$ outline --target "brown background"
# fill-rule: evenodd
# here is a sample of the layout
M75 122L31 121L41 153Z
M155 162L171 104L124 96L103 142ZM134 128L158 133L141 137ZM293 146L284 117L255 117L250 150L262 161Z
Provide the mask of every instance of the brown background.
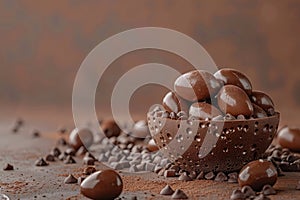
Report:
M190 36L203 45L213 58L218 66L236 68L247 74L252 81L254 88L265 91L272 96L278 109L282 114L282 123L300 126L299 118L300 104L300 55L300 29L299 25L300 15L300 1L295 0L281 1L175 1L168 0L160 1L147 0L127 1L82 1L78 0L68 1L20 1L0 0L0 95L1 120L17 116L42 118L52 120L71 119L71 99L73 83L77 71L85 56L99 43L108 37L127 29L146 26L164 27L174 29ZM149 62L157 62L173 66L183 72L188 70L187 63L175 55L155 50L143 50L125 55L115 61L105 73L105 77L101 79L97 94L97 110L108 112L107 108L110 104L110 96L113 86L121 75L129 69L137 65ZM146 86L139 89L132 98L130 109L134 115L143 116L150 105L154 103L158 103L166 91L157 86ZM154 91L158 95L152 95ZM49 117L52 113L55 117ZM110 115L103 115L102 118Z

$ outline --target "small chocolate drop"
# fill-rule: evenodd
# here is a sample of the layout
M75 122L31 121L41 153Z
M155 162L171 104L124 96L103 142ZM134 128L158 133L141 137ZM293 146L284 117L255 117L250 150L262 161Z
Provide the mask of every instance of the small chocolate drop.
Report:
M174 190L168 185L166 185L160 192L161 195L172 195L174 192Z

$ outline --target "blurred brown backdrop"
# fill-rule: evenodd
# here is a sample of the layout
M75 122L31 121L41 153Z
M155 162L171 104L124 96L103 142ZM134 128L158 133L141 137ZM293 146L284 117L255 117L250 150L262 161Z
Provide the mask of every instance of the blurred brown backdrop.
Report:
M213 58L218 66L236 68L246 73L252 81L254 88L265 91L273 97L278 109L282 114L282 123L286 123L300 126L299 118L300 104L300 55L300 29L299 25L300 15L300 1L296 0L278 1L176 1L167 0L159 1L147 0L125 1L82 1L78 0L62 1L45 1L27 0L22 1L0 0L0 7L0 71L0 95L1 119L11 116L29 116L34 115L48 119L50 113L56 115L55 119L66 118L71 118L71 99L73 83L77 71L85 56L99 43L108 37L125 30L136 27L151 26L164 27L177 30L190 36L203 45ZM186 62L175 55L155 50L145 50L130 53L117 59L105 73L105 77L101 79L97 94L97 110L103 110L109 113L110 97L113 86L121 75L131 68L137 65L150 62L157 62L173 66L183 72L188 70ZM156 86L146 86L139 89L131 99L131 108L132 112L142 117L151 104L159 102L166 90Z

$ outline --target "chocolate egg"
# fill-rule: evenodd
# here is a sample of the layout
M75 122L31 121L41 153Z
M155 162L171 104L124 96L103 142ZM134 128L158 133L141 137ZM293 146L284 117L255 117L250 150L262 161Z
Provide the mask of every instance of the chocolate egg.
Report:
M110 200L114 199L120 195L122 191L123 187L123 183L121 178L119 174L113 170L108 169L110 170L105 170L96 172L84 179L80 186L80 190L83 195L89 198L97 200Z
M221 88L221 89L217 95L217 99L218 105L220 109L223 113L228 113L234 116L242 115L250 117L253 113L253 107L251 102L245 91L238 87L233 85L226 85Z
M283 127L278 133L278 142L283 148L287 148L291 150L292 151L296 152L300 152L300 129L298 128L292 128L285 126L287 127Z
M258 91L253 91L251 97L251 101L255 104L259 106L269 115L274 115L275 113L274 104L271 98L266 94L262 92Z
M252 117L255 118L263 118L268 116L266 112L260 107L255 104L252 104L253 108L253 113Z
M87 148L91 146L92 144L94 139L93 134L89 129L80 129L76 128L70 133L69 138L69 144L77 151L81 146L85 146Z
M218 92L222 84L219 80L216 79L213 75L206 71L200 70L195 70L190 72L189 72L182 75L177 78L174 84L174 88L176 93L182 98L192 102L197 101L201 101L209 98Z
M277 171L272 162L268 161L261 160L257 160L249 163L243 167L239 174L238 179L239 185L242 187L246 185L250 186L253 190L257 191L261 191L264 185L269 185L273 186L276 183L277 179Z
M210 104L203 102L197 102L193 104L190 107L189 111L189 115L201 120L210 119L217 116L222 115L222 114L217 108Z
M177 113L181 111L183 111L187 112L189 106L187 101L182 99L179 96L178 98L174 92L168 92L163 99L163 106L165 109L167 111L171 113L172 112Z
M103 131L103 132L106 136L106 137L110 138L111 137L116 137L120 135L121 131L121 130L117 124L114 120L103 120L100 125Z
M242 73L233 69L226 68L218 71L213 75L218 79L223 81L225 85L234 85L239 87L242 89L249 95L252 93L252 87L251 83L247 77Z

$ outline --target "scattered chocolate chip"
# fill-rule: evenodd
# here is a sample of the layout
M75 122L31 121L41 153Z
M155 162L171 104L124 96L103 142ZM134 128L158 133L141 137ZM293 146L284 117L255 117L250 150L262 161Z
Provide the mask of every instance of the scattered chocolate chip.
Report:
M64 183L67 184L73 184L78 183L78 180L71 174L69 174L68 177L65 178Z
M191 179L196 179L197 175L198 174L194 171L191 171L189 175L190 178L191 176Z
M175 177L176 173L175 170L173 170L169 169L169 170L164 171L164 176L167 177Z
M53 155L49 154L45 157L46 162L47 161L54 162L55 161L55 157Z
M89 167L84 168L83 173L85 175L89 175L95 172L96 172L96 168L91 166L87 166Z
M93 158L89 157L84 157L83 159L83 163L86 165L94 165L95 161Z
M193 179L191 178L190 178L186 172L183 172L178 178L178 180L185 181L190 181Z
M188 199L187 195L181 190L180 189L176 189L174 193L172 194L171 198L174 199Z
M78 178L78 184L80 185L86 177L82 176Z
M205 174L204 178L205 176L205 179L210 180L214 179L215 175L213 172L207 172L209 173Z
M68 155L67 156L64 160L64 163L67 164L72 164L76 163L76 162L72 156Z
M34 130L32 133L32 136L35 138L40 137L40 132L38 130Z
M106 137L110 138L112 137L116 137L120 135L121 130L117 124L114 120L103 120L100 125Z
M39 158L39 159L35 161L35 166L47 166L48 164L43 158Z
M204 179L204 173L205 172L201 171L196 178L197 180L201 180Z
M227 180L228 179L226 175L222 172L221 172L217 173L217 174L214 180L218 182L223 182Z
M8 163L4 166L3 170L5 171L14 170L14 169L13 165L12 165Z
M229 173L228 176L228 182L231 183L237 183L238 181L238 173L236 172L231 172L233 173Z
M67 143L65 139L63 138L61 138L57 140L57 144L60 145L64 146L68 144Z
M59 128L58 132L61 134L65 134L67 131L67 129L63 127Z
M56 157L57 157L61 154L61 150L60 152L59 148L56 147L52 149L50 153L52 155Z
M58 157L58 159L62 161L66 159L67 156L65 152L61 153Z
M68 155L75 156L75 150L72 148L68 148L65 150L65 154Z
M83 146L82 146L77 150L76 155L79 156L84 155L87 151L87 149Z
M174 190L168 185L166 185L160 192L161 195L172 195L174 192Z
M263 194L260 194L253 199L255 200L269 200L271 199L267 197Z
M245 196L247 198L251 196L256 196L256 193L255 192L250 186L246 185L247 186L243 186L241 190L242 192Z
M262 194L267 195L275 195L276 193L276 192L272 186L270 185L265 185L262 190Z
M233 191L230 197L231 200L241 200L246 199L244 192L243 194L241 190L237 189Z

